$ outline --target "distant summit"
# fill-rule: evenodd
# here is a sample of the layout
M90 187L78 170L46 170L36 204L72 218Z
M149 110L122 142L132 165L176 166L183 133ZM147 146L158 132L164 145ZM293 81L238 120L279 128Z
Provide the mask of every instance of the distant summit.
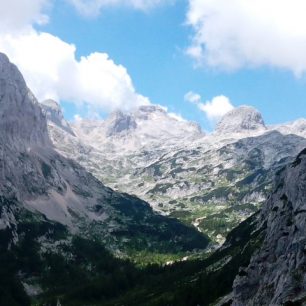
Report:
M305 138L306 136L306 119L302 118L301 118L291 122L274 126L273 128L276 130L277 130L283 134L287 135L289 134L293 134L301 136Z
M63 129L69 133L73 135L74 135L74 133L71 128L67 121L65 119L62 112L60 105L55 101L51 99L41 101L40 105L42 109L42 110L49 122L51 122L55 125L62 128Z
M163 108L157 105L146 105L138 108L128 113L120 111L113 112L109 117L104 120L81 120L72 124L72 127L76 135L85 143L89 143L94 147L99 149L112 148L117 151L121 152L125 150L135 150L135 148L161 147L170 145L184 144L190 141L201 138L205 135L198 124L184 120L174 114L169 113Z
M252 132L262 130L266 130L266 127L264 121L260 112L254 108L250 106L241 106L230 111L226 114L223 117L217 125L216 129L216 133L221 134L238 133L252 131Z
M134 118L130 115L124 113L120 111L115 111L117 112L112 113L109 117L105 122L106 130L105 132L107 137L115 136L115 135L132 130L134 130L137 126L137 125Z

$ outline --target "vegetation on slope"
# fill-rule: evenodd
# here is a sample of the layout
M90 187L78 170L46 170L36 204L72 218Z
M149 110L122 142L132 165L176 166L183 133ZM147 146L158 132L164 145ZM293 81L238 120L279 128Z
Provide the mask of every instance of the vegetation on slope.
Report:
M251 255L261 242L262 231L256 231L256 216L245 221L230 234L224 248L218 251L208 258L176 263L162 266L155 264L148 265L144 267L138 267L128 260L116 258L98 241L71 235L64 226L46 220L41 217L19 209L17 225L0 231L0 259L2 264L0 268L0 304L4 306L21 305L50 306L56 305L59 300L62 306L95 305L140 305L152 306L179 305L189 306L196 305L207 305L230 291L234 277L238 272L240 266L247 265ZM27 297L30 292L35 293L32 297ZM10 209L15 209L11 204ZM14 239L19 239L13 243Z

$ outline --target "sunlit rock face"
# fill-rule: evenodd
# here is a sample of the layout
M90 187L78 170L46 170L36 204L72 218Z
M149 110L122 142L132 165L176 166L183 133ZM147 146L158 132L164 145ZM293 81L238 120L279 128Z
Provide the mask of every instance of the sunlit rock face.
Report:
M249 106L241 106L230 111L222 118L218 124L216 129L216 133L221 134L240 133L247 132L251 132L265 130L266 128L264 121L262 117L261 113L254 108Z
M306 280L305 276L306 266L306 204L306 150L303 150L293 163L289 164L285 169L277 174L274 192L262 209L259 223L259 227L266 227L265 239L259 251L254 254L248 267L241 270L234 283L234 292L233 305L237 306L252 305L305 305L305 296Z
M47 99L49 100L45 100L40 104L43 112L47 118L48 122L53 123L54 125L59 127L72 135L74 135L74 134L69 124L65 119L60 106L57 102L51 99Z
M47 128L46 121L39 106L37 101L28 88L22 76L16 67L10 63L6 55L0 53L0 136L1 142L6 143L18 150L24 150L26 146L37 146L50 145Z

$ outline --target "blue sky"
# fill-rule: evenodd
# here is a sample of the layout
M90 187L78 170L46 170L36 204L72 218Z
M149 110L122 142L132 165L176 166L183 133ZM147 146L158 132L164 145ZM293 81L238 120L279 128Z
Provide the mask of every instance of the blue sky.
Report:
M199 109L196 104L190 103L184 99L185 94L191 91L200 95L203 104L217 96L223 95L229 98L233 106L245 104L251 105L260 110L267 124L274 124L292 120L302 117L306 117L306 86L303 62L301 66L302 73L297 73L295 62L289 61L282 65L282 58L276 63L273 59L264 61L257 58L250 58L249 54L244 54L245 61L236 65L235 61L212 64L205 59L201 61L194 56L188 55L186 50L192 45L198 44L202 48L212 42L205 40L195 43L196 23L187 25L187 12L191 10L192 1L177 0L174 4L156 6L145 11L117 5L109 7L105 6L97 16L85 16L65 1L58 0L52 2L47 11L49 22L43 25L31 24L36 31L49 33L67 43L75 45L76 49L76 60L80 60L81 56L87 56L94 52L107 53L109 57L115 64L124 66L133 83L136 92L153 102L168 107L169 111L179 114L184 118L199 122L205 130L210 130L214 124L207 118L207 114ZM64 96L61 100L67 118L72 120L76 113L85 117L89 114L87 104L75 103ZM104 115L111 109L94 107L94 111ZM221 47L227 42L219 42Z

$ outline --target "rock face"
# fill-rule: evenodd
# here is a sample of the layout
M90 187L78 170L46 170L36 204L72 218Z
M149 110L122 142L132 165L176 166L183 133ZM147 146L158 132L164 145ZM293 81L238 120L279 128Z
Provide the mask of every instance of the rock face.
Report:
M131 151L147 149L149 147L154 149L162 144L165 146L173 145L184 140L191 141L200 138L204 136L199 126L176 117L175 115L168 114L162 107L152 105L142 106L130 113L123 113L119 111L112 114L104 121L94 120L96 121L80 120L76 121L72 126L73 130L80 140L89 144L99 150L106 148L113 153L131 152Z
M274 192L262 209L259 220L259 228L264 226L266 228L264 241L259 251L254 254L248 267L241 270L234 283L233 300L232 305L238 306L253 305L304 305L306 302L306 248L306 160L306 150L303 150L299 155L294 162L289 165L282 171L278 173Z
M131 130L134 130L137 126L137 125L133 117L127 114L123 113L119 111L114 113L110 116L105 124L107 126L106 133L106 137L111 137L121 133L126 132L126 133Z
M292 160L306 144L305 134L292 127L291 132L283 133L280 127L266 128L260 114L251 107L243 107L225 116L223 121L234 125L231 133L215 133L205 136L195 124L175 118L159 106L150 105L141 107L130 114L115 113L105 120L80 120L71 125L75 136L68 133L59 126L55 126L51 121L49 125L50 135L57 150L64 155L77 161L105 184L117 190L136 195L149 203L154 210L175 217L194 226L219 244L223 242L228 232L246 218L259 209L260 205L264 203L271 188L271 183L275 172ZM246 129L246 123L255 129Z
M275 126L274 129L279 131L284 134L291 134L300 135L304 137L306 134L306 120L302 118L286 124L280 125Z
M50 99L42 102L41 101L41 106L42 110L46 117L49 123L53 123L54 125L59 127L74 136L74 134L69 124L65 119L64 117L60 106L56 101Z
M8 145L17 149L24 149L24 145L33 146L37 146L50 145L46 121L36 100L30 91L27 87L23 78L19 72L16 66L10 63L6 55L0 53L0 139L1 143Z
M175 285L161 284L160 293L151 294L152 298L152 305L156 301L162 301L156 305L181 305L252 306L260 306L265 305L270 306L299 306L306 305L306 154L305 148L295 159L276 173L273 189L261 210L251 216L236 227L228 235L226 241L219 249L206 259L199 262L197 269L187 268L186 274L182 273L178 281L174 280ZM170 296L166 303L162 300L162 296ZM150 305L150 297L146 302ZM155 297L160 294L160 300Z
M241 106L230 111L222 118L218 124L216 129L216 133L221 134L229 134L236 133L251 132L265 130L266 128L264 121L261 114L255 108L248 106Z

